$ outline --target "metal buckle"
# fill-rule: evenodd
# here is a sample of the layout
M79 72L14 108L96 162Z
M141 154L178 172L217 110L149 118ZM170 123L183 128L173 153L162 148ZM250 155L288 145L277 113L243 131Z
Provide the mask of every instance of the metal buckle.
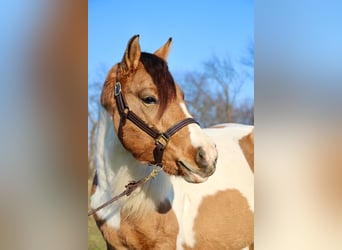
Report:
M118 96L121 92L121 86L120 82L117 82L115 86L114 91L115 96Z
M155 139L155 144L159 144L162 145L163 150L168 144L170 139L171 138L167 137L163 132L162 134L158 134L160 135Z
M126 117L130 111L130 108L128 107L124 107L124 110L123 108L122 115L123 113Z

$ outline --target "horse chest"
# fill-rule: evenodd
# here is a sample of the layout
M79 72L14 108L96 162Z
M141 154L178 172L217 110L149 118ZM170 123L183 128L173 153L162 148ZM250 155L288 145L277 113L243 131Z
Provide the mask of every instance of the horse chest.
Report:
M143 216L137 213L127 214L121 211L120 216L120 227L116 229L108 223L97 221L107 243L108 249L215 249L241 249L245 246L250 245L253 241L253 213L249 208L247 200L243 197L239 191L230 189L216 193L203 199L198 208L197 215L194 221L189 221L190 214L183 214L183 221L179 221L179 217L172 208L158 211L151 211ZM189 230L185 227L188 223L190 227ZM182 223L179 226L178 222Z
M125 212L121 212L121 219L120 226L117 230L105 223L99 226L107 243L108 249L176 249L176 243L178 232L178 225L176 217L172 209L164 213L156 212L157 211L150 212L144 216L134 214L126 215Z

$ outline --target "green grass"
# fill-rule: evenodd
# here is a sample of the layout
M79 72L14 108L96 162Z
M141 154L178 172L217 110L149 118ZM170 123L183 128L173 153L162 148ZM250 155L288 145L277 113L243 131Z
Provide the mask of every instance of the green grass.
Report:
M88 250L104 250L106 249L106 245L100 232L98 229L94 219L91 215L89 218L88 216ZM91 181L88 181L88 210L89 208L89 199L90 193Z
M88 250L102 250L106 249L106 246L101 234L98 229L94 220L91 216L89 219L88 217Z

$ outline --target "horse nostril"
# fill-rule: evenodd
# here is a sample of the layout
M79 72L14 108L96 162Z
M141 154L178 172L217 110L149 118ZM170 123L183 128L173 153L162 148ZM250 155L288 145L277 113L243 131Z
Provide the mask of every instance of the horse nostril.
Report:
M198 154L201 160L204 160L205 158L205 152L201 150L198 152Z
M208 165L208 163L206 159L206 154L202 147L198 147L196 155L196 161L200 167L207 167Z

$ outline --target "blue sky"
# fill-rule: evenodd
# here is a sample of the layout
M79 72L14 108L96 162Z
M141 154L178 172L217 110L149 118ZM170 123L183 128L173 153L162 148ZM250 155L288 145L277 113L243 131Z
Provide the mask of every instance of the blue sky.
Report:
M88 5L88 63L89 81L98 80L100 68L108 68L121 59L129 39L135 34L140 34L140 42L142 51L153 52L163 44L169 37L173 38L172 49L168 61L170 71L174 74L195 70L202 71L204 62L216 55L220 58L226 58L230 57L233 62L238 60L247 53L248 45L254 41L254 2L249 0L229 1L220 0L212 1L139 1L107 0L99 1L89 0ZM247 83L244 92L244 96L254 99L254 90L253 79L246 79Z

